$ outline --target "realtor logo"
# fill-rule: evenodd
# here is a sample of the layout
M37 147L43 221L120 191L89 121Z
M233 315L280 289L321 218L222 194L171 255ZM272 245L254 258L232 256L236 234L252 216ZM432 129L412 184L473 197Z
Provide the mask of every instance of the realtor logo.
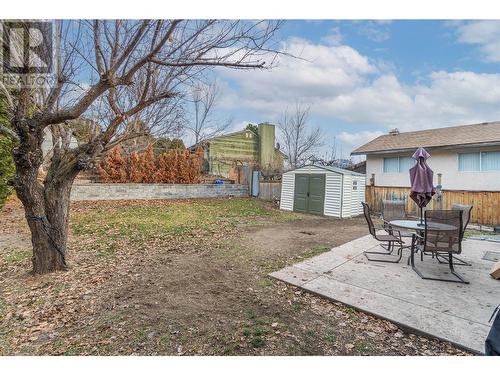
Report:
M53 23L44 21L1 21L2 28L1 32L2 42L2 81L9 86L28 86L47 85L49 76L54 72L54 42Z

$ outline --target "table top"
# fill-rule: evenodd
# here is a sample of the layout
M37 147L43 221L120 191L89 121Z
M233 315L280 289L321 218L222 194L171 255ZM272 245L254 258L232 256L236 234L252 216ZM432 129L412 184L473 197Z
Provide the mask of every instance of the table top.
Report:
M418 225L420 222L420 220L393 220L388 223L393 226L407 229L418 230L425 230L425 225ZM443 230L445 231L450 230L455 230L458 228L452 225L439 223L428 223L428 228L435 230Z

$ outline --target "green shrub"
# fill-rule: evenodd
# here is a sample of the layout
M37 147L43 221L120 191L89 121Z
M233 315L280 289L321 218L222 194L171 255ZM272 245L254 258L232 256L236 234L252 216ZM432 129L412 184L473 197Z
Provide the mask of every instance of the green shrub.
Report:
M9 194L12 192L12 188L6 184L6 180L12 176L13 176L15 172L15 168L11 153L14 143L10 138L0 135L0 207L2 207ZM6 113L4 102L0 96L0 124L10 128L7 112Z

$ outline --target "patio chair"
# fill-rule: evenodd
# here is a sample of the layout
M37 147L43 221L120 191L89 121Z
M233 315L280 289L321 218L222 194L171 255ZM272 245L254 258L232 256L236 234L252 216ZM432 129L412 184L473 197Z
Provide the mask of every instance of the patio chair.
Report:
M453 204L451 209L454 210L462 211L462 218L463 232L465 232L471 217L471 213L473 206L469 205L455 204Z
M405 208L405 202L402 200L382 200L383 207L382 212L382 218L384 222L384 226L389 234L393 234L391 232L393 228L390 223L391 221L396 220L404 220L408 218ZM400 230L401 238L412 238L412 232ZM410 245L403 247L409 248Z
M463 238L462 211L456 210L427 210L425 213L425 224L424 235L413 234L410 261L412 269L423 279L440 281L455 282L468 284L469 282L464 280L462 276L455 271L453 262L455 254L460 254L462 250L461 243ZM423 275L415 265L415 254L418 250L423 253L431 253L447 258L451 274L455 276L456 279L429 277Z
M467 227L471 217L471 213L473 206L469 205L453 204L451 209L453 210L462 211L462 236L463 236ZM457 256L453 256L455 261L456 261L456 265L468 266L472 266L472 264L467 262L459 257ZM443 262L443 257L438 255L436 257L440 263L446 263L446 261Z
M385 227L376 228L374 224L370 215L370 208L366 203L362 202L361 203L363 207L363 212L369 228L369 233L377 240L384 243L387 242L387 248L383 247L386 251L385 252L367 251L364 252L365 257L370 261L392 263L397 263L401 260L402 256L403 242L399 231L394 229L391 230L391 233L387 234L378 234L376 229L386 230ZM397 255L397 259L378 259L370 258L369 255L371 254L375 255L392 256L395 248L396 243L398 246Z

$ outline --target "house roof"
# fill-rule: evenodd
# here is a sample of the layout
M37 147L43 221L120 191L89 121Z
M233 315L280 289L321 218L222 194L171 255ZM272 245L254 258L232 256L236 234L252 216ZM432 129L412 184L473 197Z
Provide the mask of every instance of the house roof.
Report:
M199 146L209 143L213 140L214 140L227 137L236 135L242 133L249 132L255 135L257 135L252 130L248 129L242 129L244 130L234 131L236 132L227 133L216 136L211 137L203 140L188 147L188 149L194 149L198 147Z
M358 155L380 153L386 153L402 151L413 150L419 147L432 148L450 148L500 144L500 122L484 123L458 126L392 134L382 135L352 151L350 155Z
M253 135L258 137L258 133L257 135L253 130L244 128L246 129L238 131L223 134L205 139L202 141L192 145L192 146L187 147L188 150L194 151L198 146L202 146L209 143L214 140L227 137L232 136L239 134L248 132L253 134ZM279 152L284 158L288 158L287 157L284 152L279 149L275 147L275 151Z

